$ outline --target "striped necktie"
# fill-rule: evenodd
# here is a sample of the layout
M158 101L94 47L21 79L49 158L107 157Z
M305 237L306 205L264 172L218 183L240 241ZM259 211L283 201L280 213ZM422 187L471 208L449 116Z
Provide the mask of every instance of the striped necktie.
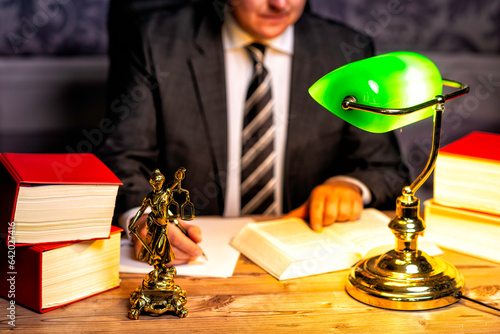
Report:
M258 214L275 214L277 210L274 191L276 182L274 174L274 162L275 158L274 143L275 127L273 123L273 110L274 104L271 92L270 76L263 65L265 46L255 43L247 46L247 50L253 61L253 75L251 79L247 94L244 111L242 139L241 182L241 215Z

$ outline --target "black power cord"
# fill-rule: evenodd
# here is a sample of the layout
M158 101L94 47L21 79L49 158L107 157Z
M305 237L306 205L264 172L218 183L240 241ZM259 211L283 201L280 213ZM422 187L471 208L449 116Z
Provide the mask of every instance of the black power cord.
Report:
M463 299L471 301L481 305L492 309L498 311L500 311L500 308L495 307L487 304L475 299L465 296L461 291L457 291L454 295L455 298L459 299Z

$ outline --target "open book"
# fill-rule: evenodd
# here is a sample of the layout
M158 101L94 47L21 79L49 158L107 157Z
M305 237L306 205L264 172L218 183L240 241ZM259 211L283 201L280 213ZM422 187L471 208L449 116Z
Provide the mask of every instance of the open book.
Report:
M301 277L346 269L365 257L381 254L395 247L395 237L387 226L390 218L376 209L365 209L359 219L353 222L337 223L323 229L321 233L314 232L305 221L297 218L280 219L272 221L247 224L236 236L232 241L232 245L244 255L279 280ZM437 255L443 252L434 244L419 237L418 247L430 255Z

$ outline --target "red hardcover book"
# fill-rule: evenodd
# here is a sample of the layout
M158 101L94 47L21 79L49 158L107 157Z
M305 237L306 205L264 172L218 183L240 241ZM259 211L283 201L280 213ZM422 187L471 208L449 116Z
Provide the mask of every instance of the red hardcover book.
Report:
M43 313L120 286L119 273L120 243L120 232L123 230L112 225L110 237L108 238L67 243L61 243L46 245L37 245L26 247L10 247L2 244L1 249L8 261L1 261L0 270L0 295L15 305L20 304L38 312Z
M447 145L440 149L436 164L434 176L434 201L441 205L500 215L500 134L480 132L473 132Z
M7 241L11 238L11 244L19 245L92 239L108 236L118 188L121 182L94 154L34 154L0 153L0 232L3 239Z
M500 163L500 134L481 132L475 131L441 148L439 154L452 155L470 159L483 159L492 162Z

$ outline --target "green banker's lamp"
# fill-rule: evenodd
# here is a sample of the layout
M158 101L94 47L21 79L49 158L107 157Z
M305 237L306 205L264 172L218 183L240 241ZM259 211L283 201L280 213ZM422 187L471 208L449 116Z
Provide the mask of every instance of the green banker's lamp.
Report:
M434 258L417 248L418 237L424 233L425 224L419 213L420 200L414 194L430 175L434 167L438 153L440 142L441 121L445 102L468 93L470 87L458 82L442 79L436 66L427 58L419 54L407 52L394 52L351 63L329 73L315 83L309 90L310 95L320 104L333 113L347 122L366 131L377 133L387 132L432 116L434 120L432 148L426 167L413 183L402 190L402 195L397 199L395 214L388 226L396 237L395 248L381 255L362 260L350 271L346 288L347 292L354 298L364 303L383 308L401 310L424 310L446 306L459 301L458 295L465 291L465 283L462 276L453 265L439 258ZM453 92L442 95L443 85L455 88Z

